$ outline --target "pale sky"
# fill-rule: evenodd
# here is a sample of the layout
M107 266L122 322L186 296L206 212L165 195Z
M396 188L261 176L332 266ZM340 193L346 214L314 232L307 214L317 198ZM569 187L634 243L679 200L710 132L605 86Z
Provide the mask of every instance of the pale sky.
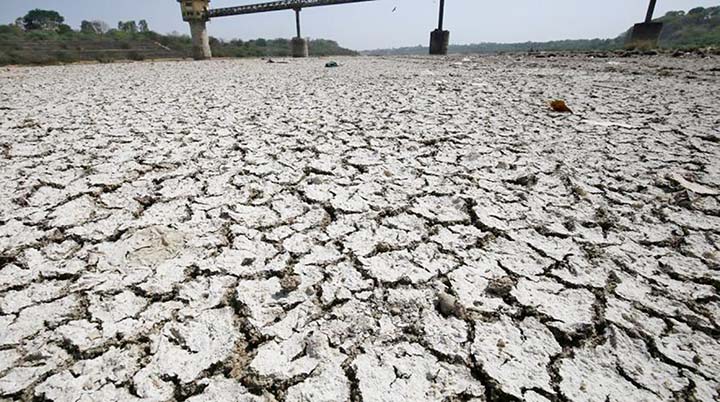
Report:
M445 28L451 31L451 43L458 44L485 42L516 42L615 37L635 23L643 21L649 0L446 0ZM429 32L437 26L438 0L377 0L373 2L305 9L302 13L303 37L336 39L342 46L358 50L407 46L426 45L429 40ZM146 19L153 30L162 33L177 32L190 33L187 24L182 21L177 0L0 0L0 24L9 23L33 8L53 9L61 13L76 30L82 20L104 19L113 28L119 20L135 20ZM270 13L218 18L209 23L210 35L225 39L288 38L294 35L294 13L290 11L278 11ZM658 0L655 17L663 15L670 10L687 10L699 6L706 7L720 5L720 0ZM216 8L261 2L265 0L211 0L211 7Z

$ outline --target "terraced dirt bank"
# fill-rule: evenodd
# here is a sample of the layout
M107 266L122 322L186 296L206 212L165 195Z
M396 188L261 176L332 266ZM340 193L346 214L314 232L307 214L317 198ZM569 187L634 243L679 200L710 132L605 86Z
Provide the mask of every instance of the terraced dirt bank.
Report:
M622 58L491 56L463 58L346 58L339 68L325 69L323 60L311 59L269 64L257 59L0 69L0 400L49 401L655 401L718 401L720 362L720 123L718 58ZM564 97L575 114L552 113L545 101Z
M91 37L77 40L31 40L20 37L0 37L0 66L12 64L37 65L66 64L74 62L100 62L105 63L117 60L173 59L189 58L188 54L180 50L173 50L149 39L136 39L124 41L96 38Z

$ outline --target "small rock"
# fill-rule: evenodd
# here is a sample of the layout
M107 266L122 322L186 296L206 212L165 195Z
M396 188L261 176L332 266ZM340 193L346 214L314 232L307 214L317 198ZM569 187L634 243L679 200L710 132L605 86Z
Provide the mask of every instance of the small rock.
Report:
M445 293L440 293L436 302L436 306L439 312L445 317L454 316L463 320L466 316L466 312L463 306L459 302L457 298L449 294Z
M297 275L292 274L286 275L280 280L280 285L282 289L285 293L289 293L295 290L299 287L301 283L301 278Z
M487 292L491 295L496 296L502 298L510 294L514 286L513 280L509 277L502 277L490 281L487 287Z

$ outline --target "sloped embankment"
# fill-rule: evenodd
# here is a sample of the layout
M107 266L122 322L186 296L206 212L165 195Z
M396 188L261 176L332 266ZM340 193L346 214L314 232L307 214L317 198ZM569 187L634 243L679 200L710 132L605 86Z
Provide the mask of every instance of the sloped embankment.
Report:
M103 38L92 38L68 40L37 40L22 38L5 39L0 37L0 65L15 64L49 64L80 61L94 61L107 62L115 60L136 60L187 57L182 51L171 49L149 39L126 41Z

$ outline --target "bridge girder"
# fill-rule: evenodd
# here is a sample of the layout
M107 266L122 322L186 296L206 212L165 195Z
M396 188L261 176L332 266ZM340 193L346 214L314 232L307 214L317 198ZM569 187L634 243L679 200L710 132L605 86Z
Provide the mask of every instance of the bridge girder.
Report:
M337 5L374 1L378 0L281 0L277 1L231 7L214 9L207 10L207 17L211 18L259 13L283 10L295 10L304 8Z

